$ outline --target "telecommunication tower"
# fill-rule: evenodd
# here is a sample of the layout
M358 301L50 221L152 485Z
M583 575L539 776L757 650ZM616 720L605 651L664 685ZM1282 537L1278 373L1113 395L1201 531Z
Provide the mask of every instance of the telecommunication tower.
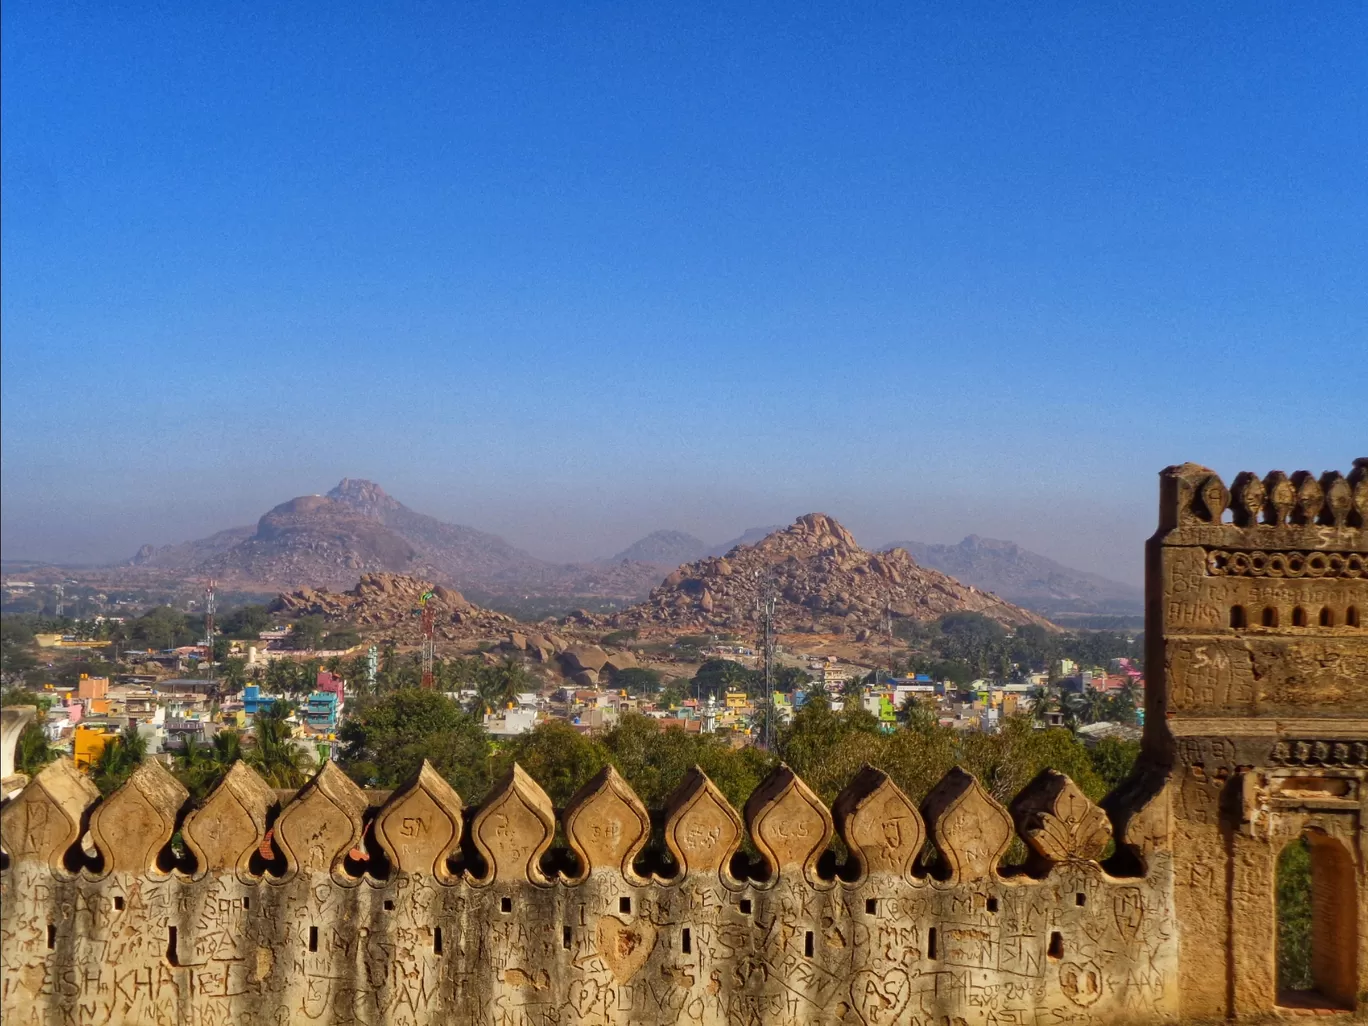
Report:
M419 598L419 610L423 641L421 661L422 668L421 683L422 688L430 688L434 686L433 664L435 647L434 643L435 609L431 601L434 596L432 590L426 590Z
M205 591L205 644L207 651L207 661L209 669L209 680L214 680L214 662L215 604L216 580L209 578Z
M371 645L368 649L366 658L368 693L375 694L378 665L378 650L375 645Z
M59 582L55 587L55 616L60 619L63 615L64 609L64 585Z
M763 630L762 647L764 663L764 672L765 714L763 725L762 743L766 749L772 750L775 738L774 725L775 716L773 667L774 655L774 637L773 628L776 605L776 600L770 579L766 578L762 583L758 603L758 610Z

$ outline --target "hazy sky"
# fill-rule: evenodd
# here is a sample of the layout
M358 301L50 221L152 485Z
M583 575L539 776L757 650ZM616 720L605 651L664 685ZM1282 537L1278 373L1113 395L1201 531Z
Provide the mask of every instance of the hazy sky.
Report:
M2 6L3 548L5 557L110 558L249 521L291 495L325 491L344 475L373 478L416 509L499 533L541 555L568 559L610 554L652 528L677 526L714 541L817 508L838 516L864 541L1005 536L1074 564L1136 581L1142 540L1154 527L1156 470L1189 458L1223 471L1348 467L1368 439L1368 4L1344 3L568 4L127 4L9 0Z

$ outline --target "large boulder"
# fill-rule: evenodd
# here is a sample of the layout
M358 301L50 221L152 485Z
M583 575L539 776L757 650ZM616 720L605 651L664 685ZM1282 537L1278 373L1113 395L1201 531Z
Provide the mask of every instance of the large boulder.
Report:
M585 688L598 688L600 679L597 672L585 669L577 672L572 675L571 679L578 687Z
M597 674L608 660L608 655L601 649L596 646L573 646L560 653L560 658L568 673L572 675L581 671L588 670Z
M623 651L610 654L604 663L600 673L614 674L622 670L639 666L637 659L629 652Z

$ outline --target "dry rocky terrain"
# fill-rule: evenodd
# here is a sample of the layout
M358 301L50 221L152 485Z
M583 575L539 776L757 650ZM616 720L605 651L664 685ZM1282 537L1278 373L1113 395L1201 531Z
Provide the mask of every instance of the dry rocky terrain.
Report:
M931 620L950 612L974 611L1010 626L1031 623L1051 626L1044 618L930 568L919 566L904 549L873 554L861 548L844 526L825 514L813 513L751 545L739 545L723 556L705 558L678 568L642 603L605 619L605 623L617 628L658 626L710 630L733 629L756 623L759 600L768 590L776 599L776 625L780 630L864 635L884 629L888 618Z

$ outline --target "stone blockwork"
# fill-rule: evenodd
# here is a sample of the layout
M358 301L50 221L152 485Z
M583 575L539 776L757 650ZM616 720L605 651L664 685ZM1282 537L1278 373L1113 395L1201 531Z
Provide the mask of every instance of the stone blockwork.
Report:
M49 765L3 813L3 1015L5 1023L367 1024L754 1023L941 1024L1155 1020L1177 1012L1178 945L1172 906L1172 854L1135 825L1166 818L1167 791L1152 789L1113 822L1060 774L1044 773L1007 811L965 772L952 771L918 808L881 772L860 772L830 812L787 766L774 771L739 815L700 770L687 776L654 830L651 816L623 779L607 769L585 787L559 817L537 782L516 768L473 814L429 767L377 807L331 764L284 806L248 767L238 764L202 808L182 818L185 791L159 766L146 763L124 788L100 804L87 781L65 761ZM1029 867L1003 872L1000 862L1014 834L1013 812L1034 853ZM1131 876L1097 862L1115 829ZM839 874L823 871L836 830L851 854ZM917 866L928 836L939 854L926 872ZM189 855L173 858L170 841L179 827ZM559 821L569 850L551 851ZM85 855L79 839L88 828L96 856Z
M1046 770L1005 809L969 774L952 769L917 807L879 770L864 768L829 810L788 767L778 767L738 813L700 770L691 771L655 816L614 770L604 770L558 811L534 779L516 768L473 810L428 766L406 785L378 802L332 765L286 800L240 763L197 810L168 772L150 762L106 801L66 760L49 765L1 810L0 1012L6 1024L341 1024L555 1026L568 1023L899 1026L1140 1022L1265 1014L1276 1009L1274 867L1282 846L1305 833L1313 859L1313 967L1321 1010L1367 1011L1368 727L1368 578L1364 578L1368 463L1349 475L1241 475L1230 490L1208 470L1189 464L1162 472L1160 530L1148 544L1148 709L1144 755L1135 775L1097 807L1065 775ZM1023 866L1002 865L1015 835L1030 852Z
M1191 1016L1258 1016L1292 999L1277 992L1274 869L1283 846L1304 834L1310 840L1314 915L1312 960L1317 992L1294 999L1323 1009L1368 1010L1368 634L1368 461L1359 460L1350 474L1239 474L1228 488L1216 474L1192 463L1169 468L1161 474L1160 529L1147 545L1147 712L1145 756L1151 766L1169 770L1174 798L1175 905L1182 945L1181 1010Z

